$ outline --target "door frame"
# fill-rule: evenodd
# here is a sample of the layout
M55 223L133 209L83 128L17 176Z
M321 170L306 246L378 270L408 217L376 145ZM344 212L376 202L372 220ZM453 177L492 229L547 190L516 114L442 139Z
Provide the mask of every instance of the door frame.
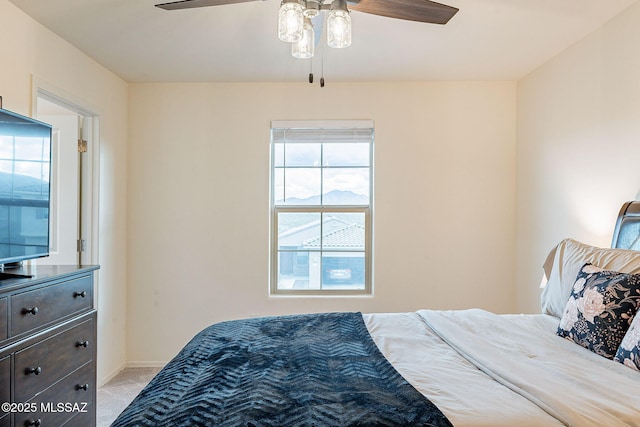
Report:
M32 90L31 117L37 117L38 98L42 98L59 105L78 114L83 117L83 135L80 137L87 140L87 151L83 159L80 181L81 181L80 210L81 214L80 221L80 237L86 241L85 251L80 252L80 264L87 265L99 265L99 164L100 144L99 133L99 115L96 108L86 101L75 96L33 75L32 80Z

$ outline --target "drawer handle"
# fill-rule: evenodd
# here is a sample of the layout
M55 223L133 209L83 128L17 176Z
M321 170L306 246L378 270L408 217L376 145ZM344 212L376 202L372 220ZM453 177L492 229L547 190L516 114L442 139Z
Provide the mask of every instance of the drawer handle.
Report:
M76 385L76 389L77 391L81 390L88 391L89 387L89 384L85 384L81 385Z
M82 347L87 348L89 344L89 341L85 340L84 341L80 341L76 342L76 347Z
M85 298L87 294L86 295L86 291L82 291L78 292L76 290L73 295L74 298L79 297Z
M22 313L23 314L25 315L28 314L36 315L37 314L39 310L38 307L33 307L29 308L23 308Z
M35 420L25 421L24 425L28 427L30 426L39 427L40 427L42 423L41 419L37 419Z
M42 368L38 366L39 367L30 367L25 369L25 374L29 375L31 374L38 375L42 372Z

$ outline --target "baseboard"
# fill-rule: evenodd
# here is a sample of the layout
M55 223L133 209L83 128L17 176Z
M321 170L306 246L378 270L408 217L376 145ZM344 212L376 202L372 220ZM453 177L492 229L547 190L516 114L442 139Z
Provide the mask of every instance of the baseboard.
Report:
M110 373L103 378L98 381L98 388L100 388L101 387L112 379L124 369L126 368L126 363L122 363L122 364Z
M130 368L161 368L165 366L168 362L156 361L139 361L135 362L127 362L123 363L109 374L102 379L98 381L98 389L104 385L111 380L121 372L125 369Z
M161 368L165 366L168 362L164 361L130 361L125 363L125 368Z

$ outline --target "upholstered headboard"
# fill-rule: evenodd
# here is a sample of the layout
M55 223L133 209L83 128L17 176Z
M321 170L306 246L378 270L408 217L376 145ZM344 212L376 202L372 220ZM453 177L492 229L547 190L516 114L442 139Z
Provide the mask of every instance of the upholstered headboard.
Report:
M613 248L630 249L640 251L640 201L631 201L624 204L621 209L616 222L611 247Z

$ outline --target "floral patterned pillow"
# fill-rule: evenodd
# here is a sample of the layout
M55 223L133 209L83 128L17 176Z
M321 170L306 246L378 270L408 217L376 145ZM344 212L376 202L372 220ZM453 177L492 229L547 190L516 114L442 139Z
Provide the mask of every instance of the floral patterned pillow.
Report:
M619 362L636 370L640 370L640 315L636 315L619 348L614 359Z
M640 274L628 274L604 270L587 262L580 270L567 303L557 331L558 335L566 338L606 358L613 359L640 305Z

